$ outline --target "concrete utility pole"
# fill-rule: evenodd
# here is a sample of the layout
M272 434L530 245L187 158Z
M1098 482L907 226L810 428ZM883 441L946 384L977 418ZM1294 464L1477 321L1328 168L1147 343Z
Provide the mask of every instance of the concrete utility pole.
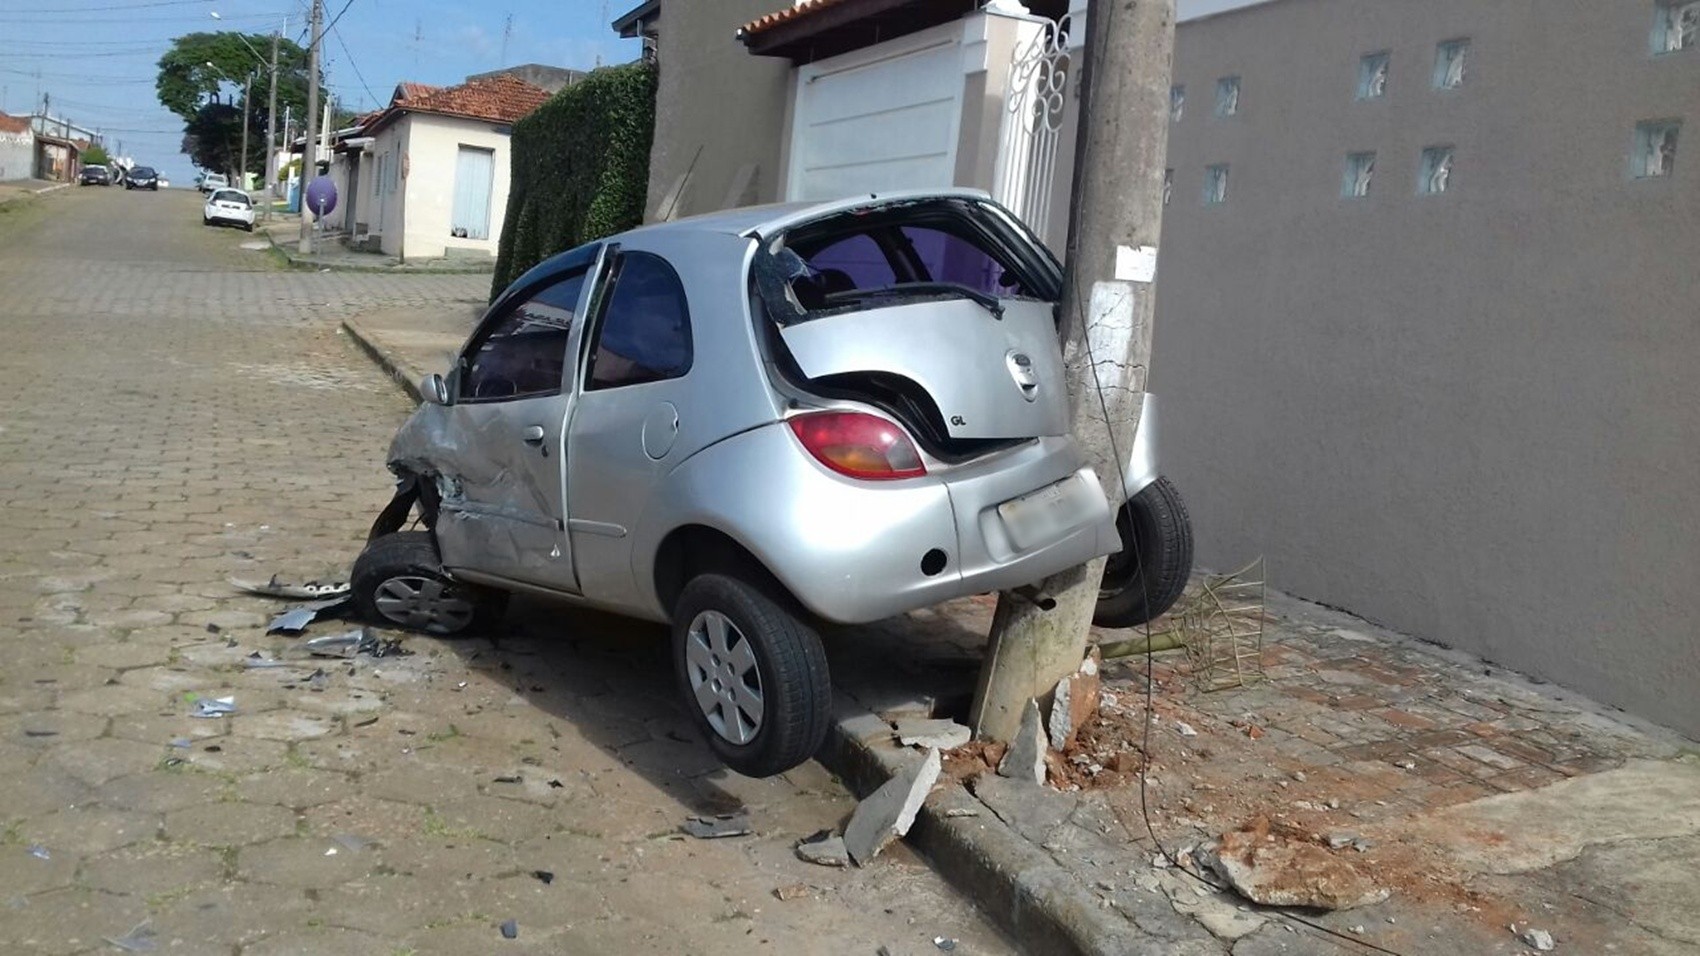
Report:
M276 120L278 55L281 31L274 32L271 54L270 73L270 87L268 101L267 130L265 172L265 194L263 211L264 221L271 221L273 214L273 201L275 197L276 165Z
M247 187L246 176L246 164L249 134L249 118L251 114L251 93L252 71L245 78L243 104L241 150L239 161L238 188L245 191Z
M316 150L321 35L322 25L322 9L320 0L311 0L310 26L308 102L304 122L306 136L300 187L300 230L298 248L300 254L307 255L312 253L312 221L306 198L306 187L316 173Z
M1067 331L1064 344L1073 433L1102 482L1113 510L1123 503L1120 477L1130 451L1149 365L1154 304L1154 267L1161 222L1175 10L1175 0L1095 0L1089 6L1061 317ZM1027 700L1047 698L1058 681L1076 670L1083 658L1105 561L1098 559L1040 582L1036 593L1056 601L1051 611L1013 592L1000 594L971 715L976 736L1005 741L1013 738Z

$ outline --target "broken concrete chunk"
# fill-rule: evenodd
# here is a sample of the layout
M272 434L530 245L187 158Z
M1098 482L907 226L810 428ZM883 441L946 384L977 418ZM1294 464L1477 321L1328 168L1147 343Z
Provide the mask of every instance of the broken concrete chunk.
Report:
M1100 657L1098 648L1093 647L1076 672L1060 680L1055 688L1050 712L1049 741L1052 749L1061 752L1074 742L1080 730L1097 712L1101 700Z
M688 834L699 839L713 839L747 835L753 831L746 811L709 817L692 817L683 824L682 829Z
M809 895L812 891L812 887L801 883L797 883L778 887L772 892L780 901L788 901Z
M1043 784L1046 778L1046 768L1047 738L1040 720L1039 711L1035 701L1029 700L1024 710L1021 723L1003 758L998 764L997 773L1001 776Z
M913 718L902 718L896 721L896 736L903 746L929 747L947 751L968 743L973 735L970 728L953 720L947 719Z
M847 849L843 838L823 830L799 842L795 849L797 856L802 860L824 866L835 867L845 867L850 863Z
M1529 927L1518 933L1518 938L1524 943L1541 952L1552 951L1555 947L1556 941L1549 931Z
M857 806L845 831L843 841L852 860L858 865L866 865L894 840L908 832L922 804L939 776L942 766L939 750L930 747L922 761L892 778Z
M1224 834L1215 845L1200 850L1200 859L1218 873L1238 893L1256 903L1273 906L1294 906L1328 910L1340 910L1386 901L1390 891L1376 886L1365 873L1322 847L1279 833L1272 833L1267 822L1260 820L1248 828Z

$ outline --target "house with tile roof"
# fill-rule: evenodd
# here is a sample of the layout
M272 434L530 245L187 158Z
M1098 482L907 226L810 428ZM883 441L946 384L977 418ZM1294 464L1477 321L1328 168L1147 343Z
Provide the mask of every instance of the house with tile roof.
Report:
M411 82L398 83L386 108L359 118L353 127L333 133L335 159L329 174L336 181L341 202L325 223L353 241L408 261L452 256L495 257L509 188L509 141L512 124L545 103L550 92L506 72L472 77L464 83L446 88Z

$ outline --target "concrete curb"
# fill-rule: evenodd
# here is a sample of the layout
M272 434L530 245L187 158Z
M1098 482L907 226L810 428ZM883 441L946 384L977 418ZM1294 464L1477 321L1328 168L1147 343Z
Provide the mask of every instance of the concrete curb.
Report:
M440 264L443 260L429 260L421 264L396 263L388 265L376 263L368 264L343 262L335 259L322 259L311 256L302 256L295 246L298 241L293 234L287 234L281 242L276 230L266 229L265 234L273 248L284 260L287 268L305 271L323 271L359 273L441 275L493 275L495 267L494 257L486 264L475 259L467 266L448 266Z
M423 401L418 384L426 373L386 351L379 345L373 335L360 324L358 316L351 316L341 323L342 329L374 362L390 376L416 404Z
M71 183L60 183L58 184L31 191L31 195L41 195L68 188L75 184Z
M1173 943L1141 934L1029 841L1015 833L995 813L956 782L946 782L928 797L906 839L929 859L934 868L1001 925L1027 953L1040 956L1162 956L1173 952ZM859 796L865 796L922 758L918 752L896 745L891 724L852 699L839 696L833 725L817 758ZM421 400L417 383L425 372L386 352L354 315L341 324L346 333L417 402Z
M1173 951L1173 943L1138 934L1126 919L1108 909L1050 858L1000 820L992 810L953 781L934 790L923 807L906 839L929 859L934 868L1011 934L1024 952L1040 956L1159 956ZM838 714L818 758L858 795L865 795L921 758L918 752L895 745L888 721L840 698Z

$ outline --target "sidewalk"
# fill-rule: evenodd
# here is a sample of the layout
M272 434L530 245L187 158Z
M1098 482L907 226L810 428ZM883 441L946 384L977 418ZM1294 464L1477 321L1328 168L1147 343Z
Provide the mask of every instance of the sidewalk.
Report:
M1183 652L1156 654L1150 675L1154 706L1147 712L1145 659L1112 660L1103 667L1103 701L1067 752L1050 755L1046 787L992 774L1000 748L972 744L953 753L908 839L1032 953L1299 956L1371 952L1489 954L1537 952L1552 938L1557 953L1700 955L1700 884L1692 874L1700 852L1700 764L1693 741L1623 719L1561 689L1532 683L1470 656L1419 643L1337 612L1272 593L1265 607L1261 683L1206 693ZM921 759L894 742L892 720L904 716L965 717L995 603L985 595L865 627L826 630L837 695L837 723L819 760L861 794ZM1340 868L1389 895L1383 901L1328 913L1254 906L1196 863L1202 845L1224 836L1300 848L1317 865ZM396 311L355 316L343 327L410 391L423 373L442 370L472 326L467 313ZM1296 867L1269 875L1307 885L1327 877ZM1101 644L1135 637L1132 632L1094 632Z
M350 250L333 237L321 240L315 253L304 255L298 251L300 220L299 215L282 213L269 224L262 221L256 224L255 231L268 239L290 267L307 270L355 271L395 273L460 274L493 274L495 262L494 257L456 257L406 261L379 253Z

